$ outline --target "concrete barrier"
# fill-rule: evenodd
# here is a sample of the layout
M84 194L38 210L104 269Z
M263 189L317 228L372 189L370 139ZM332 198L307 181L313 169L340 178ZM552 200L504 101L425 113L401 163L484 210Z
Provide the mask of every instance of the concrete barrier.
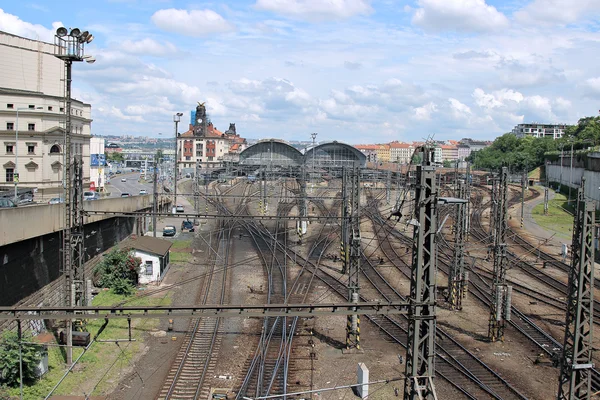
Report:
M64 204L57 204L49 205L42 205L0 209L0 247L9 244L55 232L64 229L64 223L65 215ZM93 211L132 212L152 208L152 195L143 195L124 198L109 198L91 201L84 201L84 210ZM92 215L84 217L84 223L93 222L112 217L114 215Z

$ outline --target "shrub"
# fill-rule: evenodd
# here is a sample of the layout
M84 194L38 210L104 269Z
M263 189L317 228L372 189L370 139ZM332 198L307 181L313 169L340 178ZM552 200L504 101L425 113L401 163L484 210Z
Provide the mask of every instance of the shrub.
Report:
M95 267L94 271L99 277L97 284L101 287L111 288L116 294L127 295L132 294L138 282L139 267L141 263L141 259L133 256L132 250L127 249L114 249L107 254L99 265Z
M17 332L6 332L0 340L0 382L9 386L14 387L18 386L20 381L19 370L19 344ZM43 347L40 345L25 343L22 346L21 354L23 369L23 383L33 382L36 378L36 369L43 355ZM33 337L29 334L22 334L22 342L31 342Z

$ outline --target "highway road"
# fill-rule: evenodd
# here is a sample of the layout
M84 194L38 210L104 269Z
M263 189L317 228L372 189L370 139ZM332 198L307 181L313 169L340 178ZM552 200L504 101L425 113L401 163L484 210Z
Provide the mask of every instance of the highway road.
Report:
M131 172L115 175L110 178L110 183L106 185L105 192L110 192L112 197L120 197L122 193L128 193L133 196L139 195L140 189L146 189L148 194L152 194L153 187L153 183L144 183L138 182L141 174L137 172ZM122 182L121 179L126 179L126 182Z

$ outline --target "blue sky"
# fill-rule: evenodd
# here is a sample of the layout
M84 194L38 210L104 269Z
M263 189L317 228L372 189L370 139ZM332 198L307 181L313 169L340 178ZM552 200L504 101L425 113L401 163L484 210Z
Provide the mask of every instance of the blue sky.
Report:
M463 138L492 139L522 122L555 122L574 123L582 116L596 115L600 107L600 0L253 0L223 1L117 0L80 2L23 1L0 6L0 30L51 42L55 28L61 25L89 30L96 37L86 51L97 58L95 65L77 64L74 73L74 95L92 104L93 134L171 135L173 131L172 114L184 111L185 126L196 103L205 101L213 123L223 131L234 121L240 134L253 138L275 137L290 140L309 140L311 132L319 132L319 139L363 143L420 140L431 135L440 140Z

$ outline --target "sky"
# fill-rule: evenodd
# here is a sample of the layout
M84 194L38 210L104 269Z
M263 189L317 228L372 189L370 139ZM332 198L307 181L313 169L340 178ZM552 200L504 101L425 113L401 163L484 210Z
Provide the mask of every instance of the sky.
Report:
M597 115L600 108L600 0L272 0L192 1L161 0L23 1L0 4L0 30L25 37L51 42L57 26L91 31L95 39L85 50L98 60L93 64L78 63L73 68L74 97L92 104L93 135L123 134L163 137L174 134L173 113L184 112L179 132L185 131L197 102L205 102L212 123L223 132L234 121L238 134L248 138L278 138L286 140L310 140L310 133L318 132L317 141L336 140L353 144L422 140L429 137L439 140L467 138L492 140L520 123L542 122L575 124L580 117Z

